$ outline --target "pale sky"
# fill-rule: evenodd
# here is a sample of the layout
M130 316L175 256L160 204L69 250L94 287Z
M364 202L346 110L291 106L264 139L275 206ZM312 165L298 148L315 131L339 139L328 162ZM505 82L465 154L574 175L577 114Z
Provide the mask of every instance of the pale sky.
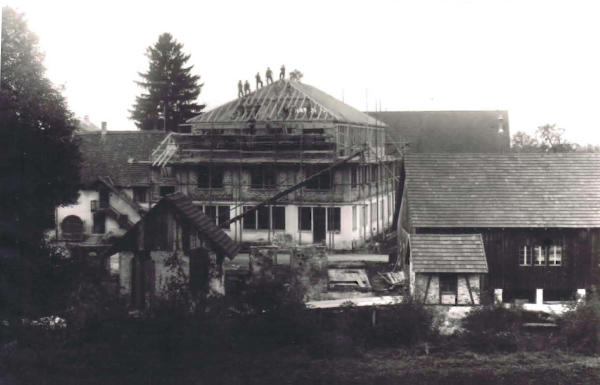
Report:
M248 79L254 87L254 74L270 66L276 74L283 63L289 71L297 68L304 73L304 81L361 110L372 110L379 103L382 110L454 110L505 109L509 111L511 133L521 130L532 133L539 124L554 123L566 129L566 137L574 142L600 144L600 120L598 116L600 101L600 3L592 1L428 1L235 1L82 1L46 1L6 0L2 2L25 13L29 28L39 36L41 49L46 53L47 76L56 84L63 84L70 108L79 116L89 115L92 122L108 121L109 130L135 129L128 112L140 91L134 83L138 78L137 72L147 70L146 47L155 43L160 33L169 32L182 43L204 85L199 101L212 108L236 97L238 79Z

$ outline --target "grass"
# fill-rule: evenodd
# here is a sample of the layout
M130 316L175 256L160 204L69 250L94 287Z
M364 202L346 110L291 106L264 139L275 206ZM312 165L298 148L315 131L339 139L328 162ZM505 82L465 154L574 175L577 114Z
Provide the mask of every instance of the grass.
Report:
M133 366L129 371L83 371L51 365L34 365L20 366L13 358L10 372L24 384L30 383L67 385L72 384L220 384L224 385L251 384L423 384L483 384L487 385L506 384L514 385L523 384L591 384L600 383L600 357L569 354L560 351L544 352L522 352L506 354L477 354L469 351L439 352L425 355L421 346L411 349L374 349L342 357L317 359L295 347L287 347L268 352L260 352L252 354L230 353L201 358L191 353L175 364L167 372L139 371ZM16 358L39 353L25 351L17 354ZM105 362L104 368L111 365Z

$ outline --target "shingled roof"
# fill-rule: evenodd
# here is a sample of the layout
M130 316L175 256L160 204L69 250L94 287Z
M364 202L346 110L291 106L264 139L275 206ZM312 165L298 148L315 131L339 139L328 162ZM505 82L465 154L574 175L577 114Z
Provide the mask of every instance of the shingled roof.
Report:
M512 228L581 228L600 227L600 153L529 153L525 154L408 154L405 159L408 214L411 225L418 228L493 228L503 227Z
M108 131L104 132L88 132L79 134L80 142L80 148L83 158L81 173L81 180L84 185L89 185L96 182L99 177L108 177L114 185L123 187L149 184L149 164L140 164L139 161L149 161L151 152L159 145L166 135L164 132L150 131Z
M388 136L396 142L409 145L408 152L413 153L494 153L506 151L510 148L510 134L508 112L504 111L486 110L488 111L392 111L368 112L371 116L387 124ZM499 132L501 126L503 132Z
M411 269L417 273L488 273L488 268L482 239L480 234L413 234L410 239L411 251Z
M232 259L236 256L239 250L239 244L235 242L220 228L215 224L213 220L204 214L199 207L193 204L192 200L183 194L178 192L170 194L163 198L167 202L179 212L184 218L188 219L200 234L208 240L217 251Z

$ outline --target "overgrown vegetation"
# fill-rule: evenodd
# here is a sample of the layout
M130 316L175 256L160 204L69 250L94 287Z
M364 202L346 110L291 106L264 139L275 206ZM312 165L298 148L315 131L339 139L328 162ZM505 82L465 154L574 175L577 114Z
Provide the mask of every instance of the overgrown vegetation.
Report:
M561 326L561 334L567 347L577 352L587 354L595 354L600 353L600 300L597 294L592 294L586 301L582 301L572 310L564 315L560 320Z
M46 329L11 321L10 327L0 326L0 365L18 376L23 383L34 382L42 376L50 383L94 383L126 383L138 384L197 383L199 378L211 383L267 383L277 375L295 374L292 383L309 383L328 378L331 383L346 383L352 377L340 372L330 373L322 362L330 362L339 370L352 367L348 362L358 363L369 370L382 370L382 377L362 377L374 381L383 378L396 383L399 379L428 382L435 378L459 378L454 383L479 383L487 374L474 364L479 362L490 370L497 370L479 354L501 356L505 379L539 378L556 375L566 381L573 378L592 380L597 378L582 369L574 372L575 377L550 364L555 357L566 362L574 358L559 351L597 353L600 306L594 296L576 307L562 319L549 319L518 309L486 307L471 312L463 321L463 332L453 337L439 337L432 308L411 300L389 306L375 308L355 306L350 300L343 308L318 310L305 308L303 283L288 268L267 267L247 282L246 289L235 298L213 297L202 302L200 306L192 307L183 291L186 281L177 274L167 285L171 294L145 311L134 316L128 311L108 277L86 260L65 260L61 280L70 281L69 285L49 296L67 322L67 329ZM548 332L532 332L522 327L525 322L556 322L561 327ZM411 362L418 366L405 377L399 376L397 364ZM225 361L231 366L223 374L214 368L222 368ZM298 365L316 370L304 374ZM464 372L450 369L465 365ZM442 372L438 365L448 365Z

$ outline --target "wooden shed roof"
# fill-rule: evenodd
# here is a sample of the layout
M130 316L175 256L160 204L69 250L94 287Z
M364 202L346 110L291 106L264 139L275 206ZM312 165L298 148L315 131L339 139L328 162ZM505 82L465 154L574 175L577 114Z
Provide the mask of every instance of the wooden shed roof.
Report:
M239 250L239 244L235 242L220 228L215 224L213 220L204 214L199 207L193 204L192 200L185 195L177 192L166 196L163 199L172 205L184 218L188 219L191 223L213 246L217 251L232 259L236 256Z
M416 234L411 236L410 244L411 246L411 258L412 270L417 273L487 273L488 269L483 242L480 234Z
M582 228L600 227L600 153L515 153L508 154L408 154L405 160L408 214L411 225L418 228Z

